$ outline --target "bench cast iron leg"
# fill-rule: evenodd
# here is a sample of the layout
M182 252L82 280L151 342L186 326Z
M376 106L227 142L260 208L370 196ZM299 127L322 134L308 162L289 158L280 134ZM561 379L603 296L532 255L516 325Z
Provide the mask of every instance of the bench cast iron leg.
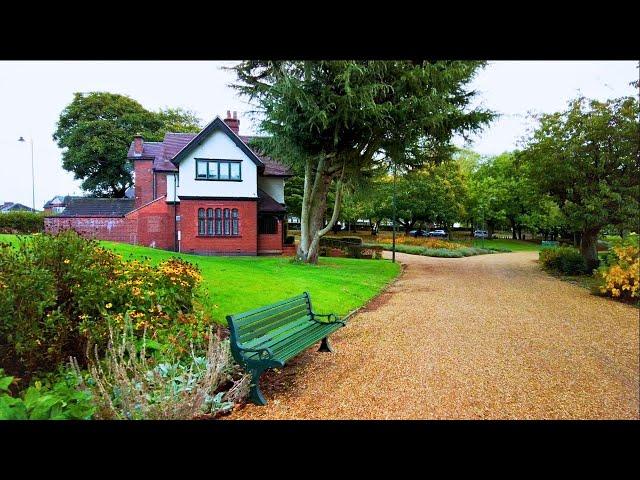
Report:
M330 344L328 336L322 339L322 341L320 347L318 351L321 352L334 352L334 351L331 344Z
M255 369L250 370L251 377L250 392L250 399L253 403L258 405L265 406L267 402L262 394L260 390L259 383L260 377L263 370Z

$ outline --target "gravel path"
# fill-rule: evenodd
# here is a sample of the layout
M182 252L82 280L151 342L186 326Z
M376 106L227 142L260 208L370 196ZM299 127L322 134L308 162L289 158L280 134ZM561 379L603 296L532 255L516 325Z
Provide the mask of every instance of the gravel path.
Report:
M261 384L269 404L265 407L249 405L230 416L235 419L424 419L467 418L502 419L639 418L639 311L631 306L590 295L587 290L552 277L538 270L536 251L449 259L442 259L399 254L398 259L407 266L402 277L332 337L336 353L317 353L315 348L302 353L282 370L265 373Z

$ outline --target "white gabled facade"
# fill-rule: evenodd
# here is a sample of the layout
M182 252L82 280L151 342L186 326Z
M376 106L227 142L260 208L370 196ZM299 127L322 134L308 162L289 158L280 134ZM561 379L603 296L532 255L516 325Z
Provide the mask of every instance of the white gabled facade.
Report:
M217 130L203 140L201 144L192 149L179 163L179 184L177 188L177 197L185 196L190 197L204 197L257 198L258 174L257 165L234 142L226 133ZM196 159L240 161L241 181L220 180L208 180L196 178ZM172 200L172 192L168 191L168 199Z

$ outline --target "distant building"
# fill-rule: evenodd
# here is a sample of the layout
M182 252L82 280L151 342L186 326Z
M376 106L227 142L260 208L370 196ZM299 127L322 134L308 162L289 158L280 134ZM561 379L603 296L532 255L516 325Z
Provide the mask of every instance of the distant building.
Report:
M58 196L54 197L50 200L44 204L43 208L46 213L62 213L72 200L80 197L66 195L68 196Z
M0 205L0 213L6 213L18 211L31 211L29 212L35 211L31 208L19 203L9 202L4 202L6 203Z

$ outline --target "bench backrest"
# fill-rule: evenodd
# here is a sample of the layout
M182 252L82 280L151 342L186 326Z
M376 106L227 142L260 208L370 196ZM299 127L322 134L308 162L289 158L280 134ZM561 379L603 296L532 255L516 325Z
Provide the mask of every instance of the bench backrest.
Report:
M311 302L308 292L304 292L303 294L269 305L235 315L231 315L227 316L232 341L240 345L263 336L269 332L305 317L311 319Z
M557 241L542 241L541 244L542 247L555 247L559 246L559 242Z

